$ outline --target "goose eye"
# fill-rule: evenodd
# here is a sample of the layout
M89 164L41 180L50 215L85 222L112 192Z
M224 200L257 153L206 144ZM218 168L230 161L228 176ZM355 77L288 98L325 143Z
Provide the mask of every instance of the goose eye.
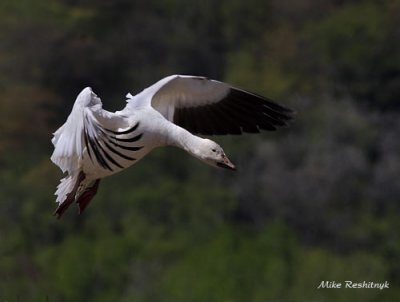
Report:
M212 152L216 152L216 149L211 149Z

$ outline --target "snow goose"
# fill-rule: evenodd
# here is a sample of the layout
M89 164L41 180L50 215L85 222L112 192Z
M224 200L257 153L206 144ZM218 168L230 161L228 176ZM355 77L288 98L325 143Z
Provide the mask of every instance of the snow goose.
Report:
M164 78L135 96L127 94L127 106L122 110L114 113L103 110L101 101L89 87L84 89L78 96L67 120L54 134L52 141L54 149L51 159L67 176L61 180L56 192L58 205L54 215L61 217L65 210L75 201L78 205L80 214L96 193L101 178L114 174L136 163L154 148L169 145L176 146L185 150L192 155L210 165L235 170L235 166L230 161L220 146L214 141L194 135L219 135L249 133L257 133L261 130L274 130L278 127L286 126L293 117L293 111L259 95L231 86L225 83L197 76L172 75Z

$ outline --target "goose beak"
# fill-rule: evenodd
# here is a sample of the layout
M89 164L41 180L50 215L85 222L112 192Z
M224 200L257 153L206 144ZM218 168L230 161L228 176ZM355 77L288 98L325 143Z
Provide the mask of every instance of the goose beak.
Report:
M231 170L236 171L236 168L234 164L228 159L226 155L223 156L223 160L222 162L218 162L217 165L219 167L220 167Z

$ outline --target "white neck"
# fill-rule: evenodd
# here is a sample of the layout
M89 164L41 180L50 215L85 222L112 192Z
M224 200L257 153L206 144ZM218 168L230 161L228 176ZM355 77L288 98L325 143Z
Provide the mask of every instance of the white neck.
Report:
M167 141L169 145L175 146L185 150L192 155L196 157L201 158L201 147L204 143L204 139L200 137L194 135L182 128L173 124L173 125L170 129Z

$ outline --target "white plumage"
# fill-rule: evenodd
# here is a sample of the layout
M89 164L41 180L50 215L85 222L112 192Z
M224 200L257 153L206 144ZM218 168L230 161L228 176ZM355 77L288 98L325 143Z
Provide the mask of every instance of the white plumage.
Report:
M274 130L278 127L287 125L294 115L292 111L264 97L236 88L224 83L200 77L192 76L173 75L162 79L135 96L127 94L127 105L123 110L112 113L103 109L101 101L88 86L78 96L67 120L54 134L52 141L54 149L51 159L67 176L62 179L56 191L58 206L55 213L59 218L72 202L77 202L81 213L96 193L100 179L120 171L135 163L156 147L171 145L179 147L208 164L215 166L234 169L234 165L229 160L220 146L211 140L202 138L193 134L213 135L218 134L240 134L244 132L254 133L263 130Z

